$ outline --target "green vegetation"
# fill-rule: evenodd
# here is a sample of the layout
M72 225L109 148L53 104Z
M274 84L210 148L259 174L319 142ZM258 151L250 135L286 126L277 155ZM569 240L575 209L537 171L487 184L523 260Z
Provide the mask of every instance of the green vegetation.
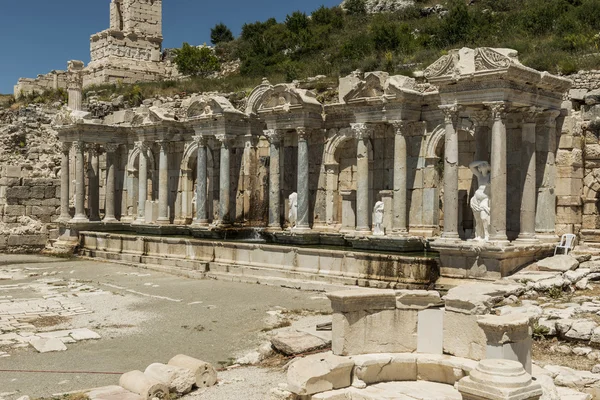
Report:
M234 40L234 37L231 31L227 26L222 23L220 23L211 29L211 43L215 45L219 43L224 43L229 42Z
M201 47L192 46L184 42L182 48L176 49L174 61L176 64L179 71L180 72L185 75L205 77L219 70L220 66L219 60L211 48L205 46Z
M60 88L56 90L51 89L44 90L42 93L34 91L28 94L20 93L16 99L11 96L9 100L9 106L15 103L32 104L48 104L56 102L60 102L65 103L68 101L68 95L65 89Z
M550 332L549 328L536 322L533 327L533 335L532 335L534 340L544 340L546 337Z

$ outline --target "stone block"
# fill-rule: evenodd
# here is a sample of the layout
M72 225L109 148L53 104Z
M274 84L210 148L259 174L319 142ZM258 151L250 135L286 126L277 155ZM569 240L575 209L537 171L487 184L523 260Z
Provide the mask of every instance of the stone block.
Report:
M524 287L518 284L505 282L481 283L471 283L458 286L449 290L444 298L447 312L449 310L469 314L477 314L481 315L489 313L494 305L511 295L521 295L524 291Z
M19 186L21 181L20 178L13 178L3 177L1 178L0 179L0 186Z
M56 212L56 207L40 206L32 206L31 209L30 215L37 216L50 216L55 214Z
M309 333L292 330L287 330L285 331L280 331L271 338L271 343L277 350L286 355L296 355L324 348L331 343Z
M477 361L459 357L454 357L446 355L439 355L419 354L417 357L417 371L418 379L423 381L434 382L453 385L461 379L468 375L472 369L476 367Z
M396 308L396 301L395 292L392 290L368 289L357 289L355 290L346 290L328 293L327 296L331 302L331 306L334 312L350 312L366 310L370 311L383 310L392 310Z
M332 351L338 355L352 355L374 353L393 353L414 352L417 348L417 310L393 310L381 310L372 312L364 310L345 313L334 313L333 320Z
M368 385L381 382L400 381L413 381L417 379L417 367L416 356L413 354L395 354L386 353L382 354L374 354L360 355L351 357L355 364L354 371L354 376Z
M13 178L21 178L22 168L19 166L5 165L2 169L2 177Z
M185 355L180 354L169 360L168 364L191 370L195 376L196 387L201 388L213 386L217 383L217 372L211 364Z
M443 354L443 341L444 313L444 309L426 309L418 312L417 343L417 353L439 354Z
M171 365L167 365L159 363L153 363L147 367L144 373L147 376L163 383L169 387L170 391L179 394L185 394L190 392L195 382L195 375L191 370Z
M40 199L44 199L45 197L45 189L47 189L43 186L34 186L30 188L30 194L31 198Z
M10 235L8 238L8 246L45 246L47 239L46 234L39 234L37 235Z
M8 216L24 216L26 212L26 207L21 205L5 205L4 207L4 211L3 215Z
M421 310L433 307L440 306L442 303L439 292L435 291L419 290L396 290L396 309L408 309Z
M13 187L7 187L6 192L6 198L9 199L28 199L30 198L30 194L31 192L30 187L24 186L15 186Z
M460 312L456 312L446 309L444 316L443 340L444 346L444 353L475 360L480 360L485 357L487 345L487 339L485 333L478 323L478 319L482 316L464 314Z
M579 265L577 259L568 255L558 255L546 258L537 262L538 270L542 271L561 272L565 272L569 270L575 270Z
M33 347L40 353L54 352L59 351L65 351L68 349L61 340L57 338L34 338L29 341L29 344Z
M312 355L298 360L291 364L288 370L287 376L288 390L299 395L309 395L350 386L352 371L354 363L351 359L344 357L340 357L328 352Z
M588 92L588 89L572 89L570 90L569 91L569 97L571 100L584 102L585 96Z

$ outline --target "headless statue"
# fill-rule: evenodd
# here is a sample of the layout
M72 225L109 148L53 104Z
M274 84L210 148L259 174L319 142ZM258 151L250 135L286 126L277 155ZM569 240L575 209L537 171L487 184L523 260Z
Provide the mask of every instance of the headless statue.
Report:
M490 164L486 161L475 161L469 165L469 167L478 180L478 188L471 199L470 203L475 219L475 226L476 240L485 241L489 241L490 211L490 196L489 192L490 182Z
M377 236L381 236L385 235L384 229L382 225L383 225L384 213L384 203L381 201L377 201L374 207L373 212L373 235Z
M297 218L297 194L298 193L294 192L290 194L288 199L289 203L289 210L288 217L289 223L292 228L296 226Z

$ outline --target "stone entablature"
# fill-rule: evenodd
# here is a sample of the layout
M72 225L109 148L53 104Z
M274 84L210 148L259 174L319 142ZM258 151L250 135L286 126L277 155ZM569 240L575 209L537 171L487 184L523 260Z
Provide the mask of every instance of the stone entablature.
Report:
M99 121L79 111L63 113L56 119L61 142L74 143L76 182L86 182L86 149L100 147L106 154L106 179L95 184L105 196L104 218L144 224L192 224L199 228L238 226L264 227L276 232L292 227L291 234L324 233L370 237L373 227L373 206L380 200L384 205L383 234L396 238L442 236L434 244L442 253L442 273L449 275L497 277L542 254L556 238L555 205L557 188L555 159L563 97L571 82L521 66L510 49L462 49L441 58L424 73L440 92L421 92L413 79L380 72L353 75L340 81L340 103L326 106L318 102L314 94L293 84L270 85L266 80L250 94L245 113L237 110L221 96L200 96L184 101L179 108L145 107L119 112ZM475 160L490 163L490 242L473 240L475 225L469 202L478 183L469 167ZM93 198L94 212L86 205L85 185L76 191L76 222L102 213L97 198Z

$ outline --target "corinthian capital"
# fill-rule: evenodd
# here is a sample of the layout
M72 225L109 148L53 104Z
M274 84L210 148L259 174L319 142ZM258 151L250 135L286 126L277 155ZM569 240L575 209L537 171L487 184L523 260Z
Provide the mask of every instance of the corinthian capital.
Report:
M351 126L352 131L356 139L361 140L368 139L371 135L373 130L368 124L364 123L352 123Z
M493 121L498 121L503 119L506 117L507 109L507 104L503 101L497 101L495 102L483 102L484 106L488 108L491 113L491 117Z
M197 135L192 137L195 144L199 147L206 147L208 143L208 137L203 135Z
M308 130L304 127L297 127L296 130L298 136L298 140L307 140L308 138Z
M441 105L437 107L444 113L444 118L446 123L455 123L458 117L458 116L460 109L459 105L456 103L451 104Z
M107 143L103 145L107 153L113 153L118 149L119 145L120 144L112 143Z
M283 136L283 130L277 129L267 129L263 131L264 135L270 143L279 143Z
M395 121L390 121L390 123L393 127L396 135L400 135L402 136L406 135L408 130L412 123L413 122L398 120L393 120Z

